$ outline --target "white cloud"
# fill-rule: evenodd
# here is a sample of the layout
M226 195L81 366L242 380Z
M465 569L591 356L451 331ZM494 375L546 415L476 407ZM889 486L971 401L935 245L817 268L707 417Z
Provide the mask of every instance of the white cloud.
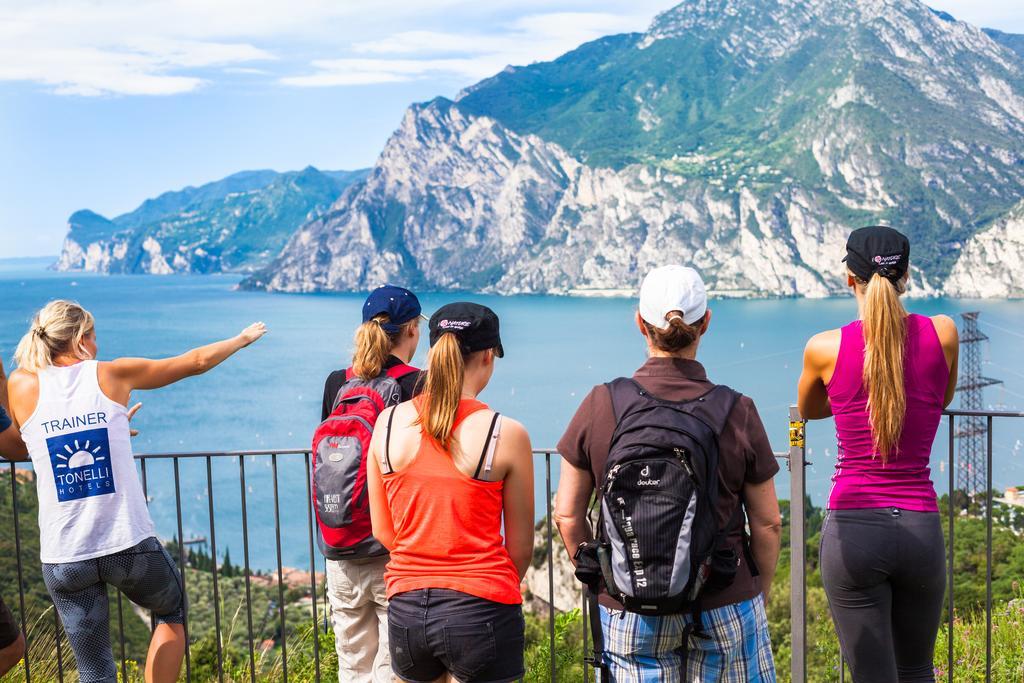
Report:
M352 45L351 52L368 57L313 60L313 73L282 78L281 82L287 85L306 87L320 87L408 81L428 77L452 77L470 82L495 74L508 65L521 65L553 59L581 44L609 34L643 29L651 21L648 15L620 15L596 12L559 12L521 17L488 33L467 32L462 33L416 30L395 33L376 40L361 41Z
M42 84L57 93L84 95L163 95L187 92L215 83L220 73L249 74L293 86L351 85L444 77L469 81L498 71L507 64L524 64L553 58L585 41L613 33L643 30L656 12L670 7L675 0L491 0L373 0L0 0L0 81L24 81ZM947 0L942 8L973 23L1024 33L1020 0Z

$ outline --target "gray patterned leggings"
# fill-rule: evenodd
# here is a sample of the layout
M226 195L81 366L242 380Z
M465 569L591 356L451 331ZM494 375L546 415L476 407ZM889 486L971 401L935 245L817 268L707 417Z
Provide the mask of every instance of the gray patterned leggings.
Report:
M73 651L82 683L116 683L117 679L109 632L109 612L107 586L111 585L122 591L131 601L153 612L157 623L181 624L183 620L184 596L178 571L171 556L156 538L150 537L131 548L109 555L85 561L42 565L44 581L54 603Z

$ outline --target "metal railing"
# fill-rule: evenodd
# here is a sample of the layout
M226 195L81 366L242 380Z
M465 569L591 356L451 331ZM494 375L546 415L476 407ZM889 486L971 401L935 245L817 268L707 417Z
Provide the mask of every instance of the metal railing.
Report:
M257 681L256 640L252 583L255 576L251 559L247 474L247 463L269 461L272 487L277 601L274 606L279 627L280 673L283 680L288 680L288 626L286 617L279 460L299 461L304 473L305 497L305 535L301 540L308 556L310 609L308 625L312 627L315 681L321 681L321 658L318 629L326 629L330 610L316 571L321 558L314 546L314 516L312 507L311 456L309 449L148 454L136 455L143 488L149 500L151 463L170 460L173 472L175 524L179 567L186 568L188 561L182 511L181 462L205 464L207 508L213 603L215 655L219 682L224 680L223 617L221 610L221 578L222 562L218 549L214 493L214 464L237 459L243 565L241 569L245 595L247 674L252 682ZM806 459L804 423L794 407L790 408L789 449L775 456L788 462L790 475L791 627L792 659L790 663L793 683L807 682L807 580L806 488L805 469L810 463ZM991 680L992 558L992 430L994 417L1024 417L1024 413L973 411L949 411L949 490L954 492L956 417L986 417L988 429L986 511L987 528L986 595L986 681ZM555 581L555 538L552 520L552 457L557 451L546 449L533 452L544 466L546 496L544 524L547 572L546 620L549 650L548 667L552 683L557 679ZM8 463L12 505L20 620L29 645L24 667L24 681L33 681L33 638L29 634L25 595L27 572L38 572L38 558L22 558L22 521L18 503L19 471L15 463ZM949 504L947 602L949 624L947 640L948 680L953 681L953 590L954 506ZM117 650L122 677L127 681L130 659L126 653L124 602L118 591L116 598L117 628ZM53 609L53 643L58 680L63 683L67 666L59 617ZM187 607L183 623L190 646L186 650L183 672L187 681L193 680L192 647L197 639L190 633ZM582 639L584 652L588 649L589 627L586 598L580 593ZM845 678L845 666L840 659L840 682ZM582 678L587 682L591 674L585 665ZM182 572L183 586L187 592L187 572ZM292 545L299 539L289 537Z
M985 613L986 622L985 681L989 683L992 679L992 628L993 468L993 427L995 418L1023 418L1024 412L948 410L944 412L948 423L948 479L946 583L946 681L953 683L956 662L954 658L955 602L954 564L956 506L953 497L956 487L955 477L956 423L957 418L985 418L987 440L985 469L986 475L986 487L984 492L986 532ZM807 609L806 594L807 544L805 524L806 514L806 487L805 468L811 464L806 458L804 422L795 407L790 408L790 445L789 460L790 476L791 626L792 658L791 664L792 683L805 683L807 679ZM844 683L846 676L845 662L840 650L839 682Z
M317 566L323 560L314 546L314 520L311 483L311 455L309 449L280 450L142 454L135 455L144 493L149 501L151 489L151 464L157 461L171 461L173 471L177 564L183 569L188 566L185 534L201 529L185 529L183 522L181 462L205 462L206 491L209 525L202 532L209 533L215 645L218 680L223 683L225 674L221 603L221 578L222 560L218 548L214 488L214 464L226 460L237 459L243 557L242 576L244 583L248 679L254 683L257 678L257 632L253 609L253 581L255 577L250 550L249 494L247 484L247 463L269 459L271 473L277 598L276 607L279 631L280 673L282 680L288 680L288 641L282 537L281 496L279 485L279 459L302 460L305 483L305 537L300 541L307 546L310 579L309 588L310 606L309 622L314 634L320 629L329 629L328 619L330 609L318 581ZM27 653L24 662L24 680L28 683L39 678L32 671L39 661L32 658L36 643L29 626L25 595L27 572L39 572L38 557L23 558L21 512L18 501L18 486L35 486L27 478L19 484L18 471L26 471L31 467L1 460L9 470L18 589L18 608L21 627L27 642ZM558 673L555 642L556 624L554 561L555 547L552 520L552 455L556 451L548 449L533 452L544 464L546 490L545 523L548 594L546 598L550 677L554 682ZM115 591L116 633L111 633L122 679L128 680L130 663L126 648L124 601L119 591ZM53 609L52 649L43 656L53 655L56 661L56 679L62 683L69 671L59 617ZM190 629L188 600L183 625L189 646L185 651L183 673L186 680L193 681L192 651L197 639ZM320 681L322 672L319 637L312 637L315 680ZM582 621L585 646L588 634L586 601L581 598ZM188 572L181 571L183 590L188 591ZM155 623L151 615L150 628Z

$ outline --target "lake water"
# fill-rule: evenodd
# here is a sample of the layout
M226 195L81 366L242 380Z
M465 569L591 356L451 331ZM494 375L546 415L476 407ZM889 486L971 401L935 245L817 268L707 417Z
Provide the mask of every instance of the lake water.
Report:
M210 373L155 392L140 392L135 398L145 404L134 423L142 432L134 441L135 452L173 452L306 448L318 421L324 377L347 362L362 295L283 295L233 291L233 276L102 276L48 272L44 260L0 260L0 353L9 372L14 349L35 310L53 298L74 298L96 314L100 357L171 355L236 333L251 321L264 320L270 329L268 336ZM644 361L644 344L632 322L634 300L527 296L513 297L425 294L421 298L426 313L455 298L469 298L492 307L501 317L506 357L498 361L493 380L481 399L527 425L536 447L553 447L581 399L593 385L632 371ZM853 299L817 300L713 301L713 324L699 352L712 380L730 385L755 399L775 448L786 449L788 406L794 401L803 345L811 333L845 324L856 314ZM982 330L989 334L984 373L1006 383L986 390L986 402L993 407L1024 408L1024 301L909 300L909 309L925 315L981 310ZM269 457L246 461L252 565L268 569L275 564L274 511ZM304 478L299 459L282 455L279 464L284 564L308 567ZM238 461L217 460L213 470L218 549L230 548L233 562L242 560ZM180 470L184 537L209 536L205 462L182 462ZM995 486L1024 484L1024 423L996 423ZM808 489L815 504L822 504L827 494L835 451L831 420L810 425ZM169 461L149 466L151 509L160 533L169 539L176 531L173 470ZM944 422L933 453L933 472L939 493L946 491ZM537 469L538 513L543 514L544 470ZM784 468L776 482L781 497L788 497L788 476ZM414 362L423 363L427 336Z

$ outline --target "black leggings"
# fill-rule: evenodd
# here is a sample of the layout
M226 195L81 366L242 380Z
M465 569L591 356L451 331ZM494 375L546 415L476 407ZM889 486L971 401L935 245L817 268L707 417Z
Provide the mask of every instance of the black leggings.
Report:
M936 638L942 615L945 585L945 549L939 514L908 511L894 508L832 510L827 513L820 544L820 566L824 585L844 656L848 662L855 683L934 683L933 658Z

